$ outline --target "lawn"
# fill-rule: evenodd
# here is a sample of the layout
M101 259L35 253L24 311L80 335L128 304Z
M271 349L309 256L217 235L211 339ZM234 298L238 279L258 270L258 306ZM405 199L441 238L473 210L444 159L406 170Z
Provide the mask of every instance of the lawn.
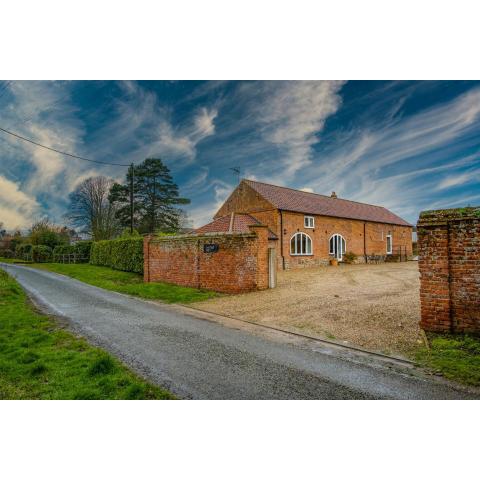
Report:
M147 299L161 300L166 303L180 303L185 304L197 301L206 300L218 295L214 292L179 286L173 284L157 282L151 283L144 283L141 275L135 273L119 271L106 267L84 264L36 263L38 264L29 264L28 266L66 275L89 284L109 290L140 297Z
M480 386L480 339L466 335L439 335L429 334L430 349L422 348L417 351L417 360L420 364L428 367L440 373L447 378L461 382L469 385Z
M50 317L37 313L16 281L0 269L0 399L168 399L175 398L170 393L148 383L136 375L115 358L63 329Z

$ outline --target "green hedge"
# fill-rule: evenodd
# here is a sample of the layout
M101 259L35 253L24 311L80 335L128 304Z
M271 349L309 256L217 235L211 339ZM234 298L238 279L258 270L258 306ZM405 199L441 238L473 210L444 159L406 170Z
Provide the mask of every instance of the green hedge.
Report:
M42 263L43 262L47 262L51 261L52 257L52 250L49 246L43 245L34 245L32 249L32 257L34 262Z
M93 242L90 258L90 263L94 265L107 266L117 270L139 273L143 273L143 237L137 238L108 240Z

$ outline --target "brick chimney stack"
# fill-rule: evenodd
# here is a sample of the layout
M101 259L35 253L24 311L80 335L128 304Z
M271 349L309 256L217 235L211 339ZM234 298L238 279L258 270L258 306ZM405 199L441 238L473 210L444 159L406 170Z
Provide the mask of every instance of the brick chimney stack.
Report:
M337 198L337 196L335 192L336 191L332 191L331 196L331 198Z

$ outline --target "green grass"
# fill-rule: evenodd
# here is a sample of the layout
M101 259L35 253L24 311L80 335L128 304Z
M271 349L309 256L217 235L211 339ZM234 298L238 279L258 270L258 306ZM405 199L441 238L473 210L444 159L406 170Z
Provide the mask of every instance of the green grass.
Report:
M0 262L12 264L30 264L33 262L24 260L19 259L15 259L0 257Z
M148 383L136 375L108 353L91 345L63 329L52 319L35 311L17 282L0 269L0 399L168 399L175 398L170 393Z
M178 303L187 304L192 302L205 300L218 295L214 292L179 286L173 284L158 282L144 283L141 275L134 273L115 270L108 267L97 266L88 264L80 264L38 263L36 264L29 264L29 266L54 272L66 275L89 284L109 290L149 299L160 300L166 303Z
M433 335L429 335L430 345L430 350L423 348L417 352L417 361L422 365L439 372L447 378L458 381L467 385L480 386L480 339L466 335Z

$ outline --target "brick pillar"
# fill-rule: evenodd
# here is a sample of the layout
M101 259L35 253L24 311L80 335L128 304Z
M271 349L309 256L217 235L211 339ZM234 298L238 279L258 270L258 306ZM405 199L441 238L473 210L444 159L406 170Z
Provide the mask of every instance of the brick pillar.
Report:
M262 290L268 288L268 276L269 270L268 251L268 227L265 225L252 225L248 228L257 235L257 274L256 272L257 280L257 289Z
M420 326L425 330L443 332L465 332L480 333L480 207L421 212L417 226L419 257L421 312Z
M150 242L152 238L152 235L145 235L143 241L144 265L144 282L149 282L150 280Z
M420 326L425 330L432 331L441 331L448 332L452 330L451 319L449 284L448 235L448 225L445 221L443 224L430 225L417 228L419 256L420 286L421 314Z

